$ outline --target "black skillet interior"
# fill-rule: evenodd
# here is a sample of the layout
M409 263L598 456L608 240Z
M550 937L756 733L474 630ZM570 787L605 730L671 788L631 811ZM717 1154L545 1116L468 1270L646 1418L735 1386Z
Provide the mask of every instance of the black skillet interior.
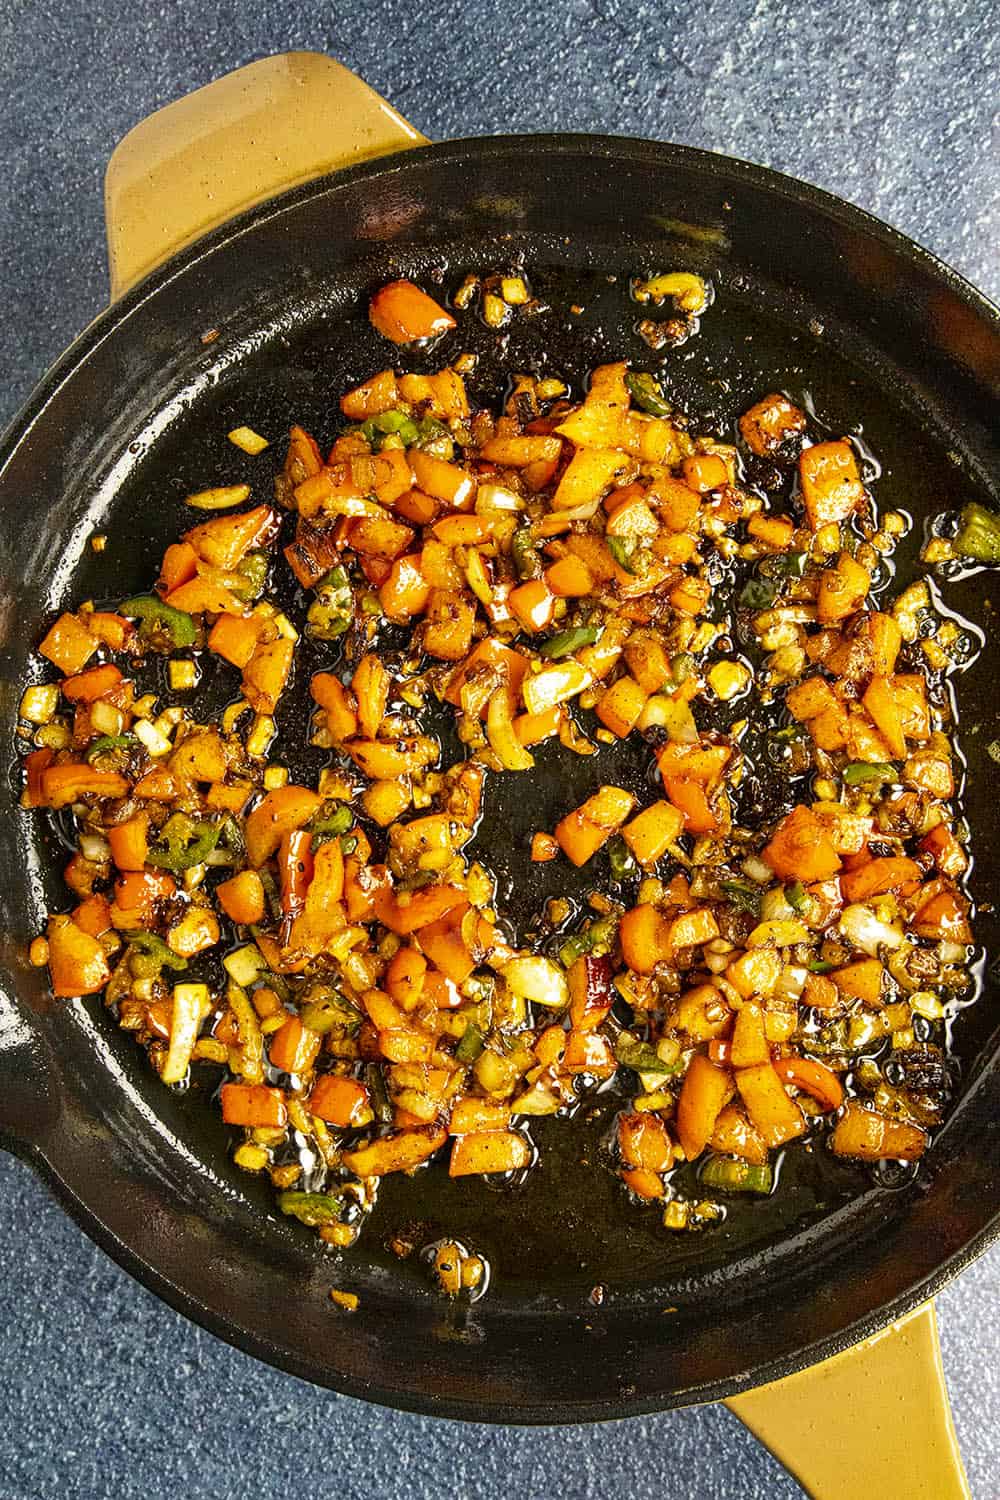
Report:
M730 438L736 414L775 387L809 403L820 431L857 433L879 461L878 503L914 515L911 564L928 515L995 492L998 323L968 289L896 236L820 194L762 172L684 149L586 138L537 138L444 145L343 173L248 216L174 262L88 332L43 386L6 443L0 486L3 753L13 765L12 725L32 646L57 606L86 597L114 599L151 583L164 547L190 521L181 497L210 483L249 480L265 499L288 425L297 420L326 442L338 431L338 392L391 361L366 321L366 292L401 273L453 290L464 272L523 264L547 313L517 320L501 341L469 316L430 361L471 348L481 355L471 389L482 402L497 400L511 372L545 370L580 386L594 364L621 356L655 372L702 429ZM269 1187L232 1168L207 1077L185 1093L165 1091L97 1002L50 1005L23 955L46 900L61 905L57 835L15 811L16 774L4 781L0 844L7 880L0 1024L0 1123L100 1242L171 1302L260 1356L338 1389L444 1414L522 1421L591 1419L714 1396L791 1367L900 1311L987 1235L997 1212L1000 1145L993 980L954 1028L962 1100L919 1175L893 1185L833 1160L825 1150L789 1152L774 1199L732 1208L723 1227L689 1237L664 1234L655 1211L630 1208L605 1163L606 1109L587 1122L540 1122L541 1164L516 1191L448 1180L442 1167L388 1183L358 1248L336 1256L273 1212ZM589 877L527 862L527 838L606 779L642 782L646 761L619 750L584 761L557 747L543 749L533 777L492 777L478 849L498 873L506 907L522 933L532 930L547 895L582 895ZM958 682L969 766L966 805L976 833L975 893L984 906L999 884L1000 810L987 754L997 708L990 651L982 651ZM657 356L637 336L629 276L668 267L702 270L717 291L697 338ZM385 1242L402 1225L423 1245L448 1230L490 1258L496 1278L488 1296L469 1311L447 1308L432 1292L419 1255L400 1263ZM312 776L327 758L305 744L303 694L293 693L279 715L282 760ZM945 602L990 633L989 575L944 586ZM264 458L245 459L225 438L241 422L276 439ZM334 1283L360 1292L362 1310L350 1321L332 1311L325 1293ZM984 909L977 932L992 950L997 919ZM222 701L236 694L224 668L216 685ZM87 545L93 531L109 538L100 556Z

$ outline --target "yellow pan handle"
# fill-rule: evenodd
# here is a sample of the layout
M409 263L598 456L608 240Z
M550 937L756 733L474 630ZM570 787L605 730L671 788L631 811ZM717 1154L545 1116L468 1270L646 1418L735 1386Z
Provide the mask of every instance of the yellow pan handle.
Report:
M933 1304L928 1304L877 1337L809 1369L729 1400L727 1406L797 1479L813 1500L945 1500L969 1500L970 1493L956 1439L944 1380Z
M130 131L113 152L106 174L105 197L112 298L118 297L176 251L243 210L297 184L356 162L424 143L425 138L371 88L334 59L318 53L298 52L270 56L244 67L155 112Z

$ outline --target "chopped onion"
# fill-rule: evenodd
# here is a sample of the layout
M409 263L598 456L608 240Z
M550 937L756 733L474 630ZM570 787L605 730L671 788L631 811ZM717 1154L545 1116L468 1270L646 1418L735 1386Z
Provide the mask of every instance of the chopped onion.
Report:
M752 855L745 859L742 865L743 873L752 881L759 884L769 884L773 878L773 873L768 865L757 856Z
M501 971L505 980L516 997L547 1008L560 1009L567 1005L569 999L567 978L563 970L549 959L539 956L517 957L505 965Z
M107 861L110 857L110 846L102 836L87 832L81 832L79 839L80 849L85 859L92 862L99 863Z
M514 731L509 692L506 686L500 686L490 697L487 713L487 734L491 747L506 771L522 771L531 769L534 765L534 758L521 743Z
M524 509L525 501L512 491L502 486L490 484L480 484L477 491L475 506L476 514L487 515L493 512L515 512Z
M572 522L591 519L597 512L601 503L600 495L573 508L561 509L553 513L562 521Z
M839 921L840 930L854 946L874 957L878 957L880 948L897 949L904 941L904 934L900 927L886 922L877 917L870 907L862 904L854 904L847 907L841 914Z
M808 976L808 970L803 967L792 965L785 965L782 970L774 989L774 995L797 999L801 996Z
M776 885L762 895L760 915L762 921L785 921L794 919L797 915L787 900L782 886Z
M948 964L964 962L967 956L967 946L949 941L942 941L938 948L938 954L942 962Z

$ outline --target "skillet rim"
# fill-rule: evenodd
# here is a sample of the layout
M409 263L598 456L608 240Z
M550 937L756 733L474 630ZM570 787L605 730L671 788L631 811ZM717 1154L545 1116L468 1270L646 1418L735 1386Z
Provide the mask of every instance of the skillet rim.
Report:
M61 387L105 340L115 335L142 306L222 246L339 185L401 173L409 163L474 161L520 149L531 156L580 156L678 166L716 181L730 181L792 204L805 204L886 250L913 271L943 286L1000 339L1000 308L941 257L872 214L829 191L746 160L690 146L633 137L578 132L479 136L410 148L326 174L251 207L175 253L93 320L42 377L0 438L0 485L9 461ZM168 1277L117 1236L61 1177L57 1156L49 1157L41 1144L0 1133L0 1144L31 1166L81 1229L125 1270L174 1309L232 1345L284 1371L346 1394L394 1408L466 1421L503 1422L505 1414L477 1399L458 1400L427 1390L416 1397L340 1376L335 1384L319 1366L222 1315ZM881 1331L935 1295L1000 1236L1000 1199L990 1220L924 1278L839 1331L758 1365L744 1377L725 1378L696 1387L664 1389L653 1399L612 1398L597 1402L536 1402L511 1425L539 1425L618 1419L726 1397L789 1375L843 1351Z

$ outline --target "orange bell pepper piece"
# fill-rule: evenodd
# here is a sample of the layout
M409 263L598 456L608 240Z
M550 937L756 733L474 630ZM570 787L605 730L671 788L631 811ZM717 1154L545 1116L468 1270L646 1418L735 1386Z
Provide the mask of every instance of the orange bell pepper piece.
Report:
M76 924L69 916L55 915L49 918L47 933L49 950L48 963L53 993L58 997L70 998L98 992L103 989L110 977L110 971L104 951L99 941Z
M380 334L396 344L404 344L438 336L456 326L454 317L438 303L409 280L401 279L385 284L372 298L369 308L369 317L372 324Z

